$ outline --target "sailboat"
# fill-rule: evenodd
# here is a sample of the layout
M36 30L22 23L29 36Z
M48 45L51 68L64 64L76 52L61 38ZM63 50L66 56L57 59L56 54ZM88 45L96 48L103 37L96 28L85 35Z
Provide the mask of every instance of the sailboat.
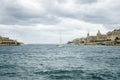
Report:
M61 36L60 39L60 44L58 44L58 47L63 47L62 40Z

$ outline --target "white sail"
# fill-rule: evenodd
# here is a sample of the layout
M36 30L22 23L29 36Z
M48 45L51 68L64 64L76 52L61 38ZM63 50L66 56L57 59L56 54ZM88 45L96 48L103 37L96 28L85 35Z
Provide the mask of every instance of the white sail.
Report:
M58 46L59 47L63 47L62 41L62 37L60 37L60 42Z

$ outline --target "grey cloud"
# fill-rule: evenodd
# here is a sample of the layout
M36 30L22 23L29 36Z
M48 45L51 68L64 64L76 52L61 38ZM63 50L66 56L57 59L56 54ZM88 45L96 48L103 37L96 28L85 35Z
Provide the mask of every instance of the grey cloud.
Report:
M0 2L1 5L3 2L4 6L3 4L1 11L0 9L0 24L13 25L17 25L15 24L20 25L30 25L39 23L40 24L49 24L47 25L51 24L55 24L59 22L61 20L56 17L58 16L50 15L52 14L42 12L38 10L34 12L34 11L27 9L19 4L17 1L15 1L12 3L13 2L9 3L11 2L8 3L8 0Z
M63 3L67 2L67 0L55 0L59 3Z
M114 0L109 0L101 2L103 1L101 0L97 1L99 0L75 0L79 2L79 4L75 3L75 5L77 5L76 9L78 9L78 10L74 12L73 9L69 10L66 7L66 9L62 7L63 8L58 7L55 5L50 4L53 6L48 5L44 7L48 7L47 8L50 13L60 17L67 18L71 18L81 20L92 23L103 24L119 24L120 18L119 19L120 13L120 8L119 10L120 5L120 1L118 0L116 0L114 3ZM84 3L94 3L92 4L87 4L87 5Z
M89 4L97 2L97 0L76 0L76 3L83 4Z
M45 12L43 12L39 10L30 10L23 6L19 4L19 0L17 0L13 2L13 0L1 0L0 5L3 5L0 8L0 24L15 25L15 24L20 25L33 25L38 23L41 24L48 24L46 25L56 24L60 23L61 19L60 21L59 17L65 18L69 18L76 19L92 23L103 24L119 24L120 18L119 19L120 13L120 8L119 10L120 5L120 1L118 0L115 1L115 2L112 0L107 0L103 2L99 2L103 0L74 0L75 3L72 3L78 6L75 8L78 9L78 10L74 12L71 8L71 10L69 10L65 7L66 8L61 7L57 7L63 3L66 3L70 0L56 0L56 1L42 0L38 1L38 3L42 3L42 7L44 8ZM55 3L57 1L58 4L56 6ZM67 4L63 4L65 5ZM91 4L92 3L94 4Z
M114 29L120 29L120 24L104 24L104 28L105 27L110 31L112 31Z

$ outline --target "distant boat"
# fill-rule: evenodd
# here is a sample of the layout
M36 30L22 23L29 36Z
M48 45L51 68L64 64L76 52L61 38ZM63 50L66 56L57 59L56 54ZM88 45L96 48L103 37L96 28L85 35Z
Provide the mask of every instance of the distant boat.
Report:
M60 47L64 47L62 43L62 37L60 37L60 43L56 46Z

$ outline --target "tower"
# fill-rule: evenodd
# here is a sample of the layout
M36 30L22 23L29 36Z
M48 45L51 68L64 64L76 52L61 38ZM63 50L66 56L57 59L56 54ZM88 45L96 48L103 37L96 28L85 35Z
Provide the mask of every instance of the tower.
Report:
M87 36L87 38L90 36L88 31Z
M87 42L91 41L89 39L90 35L88 31L86 41Z

